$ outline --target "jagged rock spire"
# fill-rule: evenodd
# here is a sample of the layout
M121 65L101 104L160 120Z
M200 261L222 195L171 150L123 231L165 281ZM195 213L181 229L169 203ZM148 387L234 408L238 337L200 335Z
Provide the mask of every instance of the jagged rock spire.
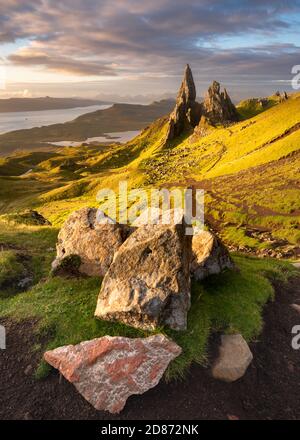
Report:
M196 89L191 69L189 65L190 64L187 64L185 69L184 76L179 92L177 97L177 101L183 100L187 103L191 103L195 102L196 98Z
M187 63L185 70L183 80L177 98L175 107L169 118L168 128L166 136L166 141L172 140L186 131L187 132L192 130L200 124L202 132L203 126L219 124L223 124L229 122L233 122L238 120L238 113L227 92L227 90L221 91L220 84L214 80L209 88L204 101L202 104L196 102L196 89L191 69Z
M220 85L217 81L213 81L212 85L209 88L204 101L203 106L203 113L212 124L216 124L220 123L236 121L238 120L238 115L237 111L228 94L226 88L222 93L220 90Z
M183 80L177 97L176 104L175 108L170 117L169 121L169 125L167 135L167 140L170 140L179 135L184 131L192 128L196 126L200 119L201 114L200 109L200 105L196 101L196 89L191 69L187 63L184 74Z

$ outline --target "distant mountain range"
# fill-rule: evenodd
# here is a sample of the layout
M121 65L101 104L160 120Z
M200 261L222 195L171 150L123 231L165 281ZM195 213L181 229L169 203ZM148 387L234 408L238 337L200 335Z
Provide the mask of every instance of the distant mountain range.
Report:
M47 97L31 98L18 98L0 99L0 113L9 112L35 111L50 110L65 109L79 107L86 107L96 105L110 104L111 102L100 100L95 99L69 98L54 98L46 96Z

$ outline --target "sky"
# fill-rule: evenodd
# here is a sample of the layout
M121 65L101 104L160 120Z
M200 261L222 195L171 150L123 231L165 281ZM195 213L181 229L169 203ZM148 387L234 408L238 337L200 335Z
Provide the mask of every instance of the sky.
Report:
M175 95L180 84L185 64L191 64L199 96L203 96L211 81L215 79L225 85L234 100L252 96L265 96L277 90L291 91L292 67L300 64L300 1L254 0L146 0L0 0L0 97L73 96L129 101L150 100Z

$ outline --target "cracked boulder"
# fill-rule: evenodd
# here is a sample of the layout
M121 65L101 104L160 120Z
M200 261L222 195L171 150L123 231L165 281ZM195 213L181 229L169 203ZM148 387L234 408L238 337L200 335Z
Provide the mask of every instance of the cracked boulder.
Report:
M47 362L59 371L67 380L71 382L85 399L98 410L106 410L112 413L119 413L124 407L129 396L143 393L157 385L170 362L181 354L181 348L175 343L161 334L145 338L139 338L133 339L121 337L113 337L107 336L78 344L61 347L45 353L44 357Z
M190 307L190 272L191 250L191 236L186 235L186 225L182 216L181 223L165 225L147 225L141 226L131 234L124 244L119 248L109 269L104 278L96 307L95 316L101 319L119 321L137 328L151 330L164 325L176 330L184 330L187 326L187 313Z
M108 270L113 259L114 254L126 239L130 233L132 229L125 225L115 223L101 211L95 208L84 208L72 213L59 232L57 246L57 256L52 265L53 272L58 269L66 258L72 256L76 256L80 257L81 264L78 268L79 272L91 276L104 276Z
M196 280L200 281L207 277L207 276L217 274L221 272L225 269L232 269L235 267L227 249L213 233L209 231L198 231L198 233L192 237L192 251L191 274Z

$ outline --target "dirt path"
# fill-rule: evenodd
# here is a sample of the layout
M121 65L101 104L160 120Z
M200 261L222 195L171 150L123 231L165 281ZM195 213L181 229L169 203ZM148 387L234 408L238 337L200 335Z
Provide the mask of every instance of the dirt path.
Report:
M142 396L134 396L129 399L125 409L119 416L112 416L106 413L96 411L76 392L74 387L63 379L60 384L58 374L54 371L46 380L35 381L30 374L28 366L36 366L40 354L31 355L31 347L35 342L32 337L35 322L28 322L19 324L3 319L1 323L7 327L7 351L0 351L0 392L1 398L0 419L121 419L126 420L151 419L172 420L225 419L232 415L242 419L300 419L300 350L293 350L291 346L291 330L294 325L300 325L300 315L290 307L291 302L300 304L300 279L293 279L288 286L276 285L277 294L275 302L268 304L265 311L265 328L259 340L251 344L255 360L243 379L233 384L227 384L213 380L209 374L209 370L194 364L184 381L174 382L167 384L163 382ZM215 336L211 342L210 357L216 352L219 337Z

